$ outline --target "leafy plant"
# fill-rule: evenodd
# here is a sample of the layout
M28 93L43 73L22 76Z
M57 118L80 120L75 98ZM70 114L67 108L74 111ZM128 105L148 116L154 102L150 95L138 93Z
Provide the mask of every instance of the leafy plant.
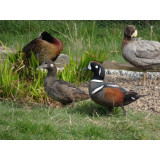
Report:
M109 53L105 53L100 54L99 51L95 52L96 51L85 51L82 55L81 57L76 56L75 58L69 51L69 64L65 66L64 70L62 72L58 73L58 78L63 80L68 81L72 83L80 84L81 83L90 80L92 72L87 72L83 70L89 63L89 62L94 61L99 61L101 63L105 60L107 60L109 55Z
M8 52L6 55L5 59L2 61L0 61L0 97L2 98L17 99L15 100L22 99L20 100L26 99L30 101L31 102L37 102L46 103L47 101L47 96L45 93L43 85L44 81L45 80L43 80L46 75L46 73L36 69L39 64L34 55L32 54L31 58L30 60L26 60L22 53L12 53ZM6 47L3 45L2 43L3 47Z

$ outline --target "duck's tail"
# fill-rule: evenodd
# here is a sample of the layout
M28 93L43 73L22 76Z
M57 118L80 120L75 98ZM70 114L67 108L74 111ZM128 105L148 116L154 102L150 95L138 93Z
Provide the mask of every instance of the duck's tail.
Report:
M147 96L148 95L140 95L136 92L132 91L130 91L126 93L124 98L125 104L126 105L131 103L139 99L139 98Z

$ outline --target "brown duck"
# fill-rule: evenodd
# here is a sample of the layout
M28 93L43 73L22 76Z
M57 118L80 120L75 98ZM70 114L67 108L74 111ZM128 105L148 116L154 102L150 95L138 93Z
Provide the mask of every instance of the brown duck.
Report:
M45 91L49 97L56 101L60 102L64 105L69 104L73 102L85 100L90 98L89 95L90 94L87 94L79 88L72 84L66 81L56 79L57 69L53 61L52 60L48 60L43 62L38 68L43 68L48 70L48 72L46 78L44 80L44 87Z
M137 33L137 32L136 28L132 25L127 25L124 31L124 36L122 44L122 54L123 58L131 64L138 68L142 69L144 71L143 84L145 83L146 77L146 71L149 70L156 70L160 69L160 43L156 41L152 41L146 40L136 39Z
M51 60L55 61L61 52L62 52L63 48L63 42L58 39L51 36L48 32L45 31L41 33L38 38L36 38L29 43L23 47L22 51L24 54L26 58L30 58L33 52L34 56L39 59L39 64L41 64L46 60Z

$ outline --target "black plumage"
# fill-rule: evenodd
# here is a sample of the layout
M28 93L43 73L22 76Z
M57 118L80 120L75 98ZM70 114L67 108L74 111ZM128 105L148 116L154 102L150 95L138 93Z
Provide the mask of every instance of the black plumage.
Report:
M104 82L105 74L105 70L103 66L100 63L93 61L88 64L88 66L84 69L87 70L91 70L94 74L93 78L89 83L89 94L92 100L97 103L101 105L105 106L109 109L109 113L115 107L121 107L123 110L125 116L126 114L126 110L125 112L124 106L129 104L135 101L141 97L146 96L144 95L140 95L137 93L131 90L128 90L113 84L106 83Z

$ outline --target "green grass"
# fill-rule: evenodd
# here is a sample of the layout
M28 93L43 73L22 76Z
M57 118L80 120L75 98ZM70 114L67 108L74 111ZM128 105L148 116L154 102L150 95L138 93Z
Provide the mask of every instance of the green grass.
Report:
M5 98L14 100L27 101L33 101L41 103L46 103L47 99L48 99L46 94L45 93L43 83L44 85L44 80L43 80L46 75L46 72L42 72L39 70L35 70L38 65L36 60L34 56L32 56L30 62L29 60L29 65L26 65L26 62L23 60L22 55L17 55L8 53L8 57L7 55L5 62L0 62L0 97L5 99Z
M71 53L69 53L69 64L65 66L63 71L58 73L57 77L58 79L62 79L71 83L74 83L78 85L82 83L83 82L89 81L93 75L93 73L84 71L83 68L86 68L84 67L88 66L89 62L93 61L97 61L101 63L106 59L107 60L109 56L109 54L103 53L99 54L99 51L95 52L96 51L90 51L88 52L84 52L78 60L78 56L74 57L75 56Z
M155 114L144 112L137 111L133 109L127 109L127 117L124 117L121 109L116 109L113 113L111 117L107 117L105 109L100 106L92 102L81 102L77 103L75 108L68 108L70 107L62 108L51 108L43 106L38 106L9 102L5 102L1 101L0 108L0 139L30 139L28 140L39 139L43 140L48 139L58 140L56 139L64 140L68 139L73 140L80 139L91 140L118 139L129 140L160 139L160 125L159 127L160 116L159 114Z
M7 98L15 100L21 100L25 99L25 101L29 101L41 103L46 104L49 99L48 99L46 94L44 90L44 79L46 76L46 72L42 72L41 70L37 70L38 65L39 66L38 62L32 54L30 61L26 61L25 57L21 54L16 55L12 53L8 53L4 62L0 62L0 97L3 98ZM99 54L99 52L84 52L78 61L78 57L75 58L72 53L70 53L69 58L69 64L65 66L64 70L63 71L58 73L57 78L58 79L62 79L69 82L79 85L83 82L85 82L91 79L91 73L83 70L88 64L91 61L96 60L100 62L104 62L104 58L107 59L108 57L107 53Z
M159 27L160 21L83 21L54 21L56 20L50 21L35 21L37 20L24 21L0 21L0 40L7 46L16 49L20 49L26 44L39 35L42 31L46 30L54 36L62 40L64 44L63 54L69 54L69 49L72 54L81 56L85 52L83 51L88 51L92 48L92 51L99 51L100 54L105 52L110 54L109 60L115 60L119 62L125 62L121 55L121 45L123 37L124 27L128 24L132 24L136 26L138 30L138 37L142 37L144 39L150 39L160 41L160 32ZM151 34L151 26L153 26L153 31Z
M160 115L150 113L137 111L133 109L128 109L127 117L124 117L121 109L115 109L111 117L106 117L107 113L106 109L92 102L76 103L76 108L50 108L43 105L54 101L48 98L44 90L43 80L46 75L46 73L36 70L37 62L33 55L30 62L28 67L27 67L22 55L9 54L6 59L6 60L0 63L0 98L15 101L18 103L0 101L0 139L160 139L160 128L159 123L160 119ZM58 73L57 78L65 80L78 85L83 82L90 80L92 73L83 71L82 68L86 67L90 61L95 60L102 62L105 60L114 60L118 62L125 62L121 55L121 46L124 27L128 24L136 25L138 31L138 36L144 39L149 39L160 41L160 31L159 29L160 21L0 21L0 38L1 46L6 46L17 50L21 50L23 46L38 36L41 31L47 31L56 37L62 40L64 44L64 48L62 53L68 54L70 58L70 63L64 68L63 72ZM35 106L34 102L39 103L39 105ZM151 30L151 26L153 26L153 30Z

